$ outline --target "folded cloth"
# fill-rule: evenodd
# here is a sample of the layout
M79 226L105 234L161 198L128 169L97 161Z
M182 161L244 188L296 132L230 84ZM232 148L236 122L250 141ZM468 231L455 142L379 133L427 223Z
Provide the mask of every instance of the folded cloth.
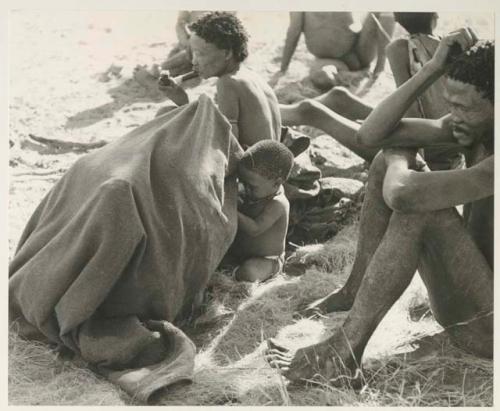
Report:
M9 314L11 323L16 321L20 335L52 342L74 350L133 395L145 401L154 390L173 382L165 373L176 376L171 367L182 369L176 378L189 379L193 371L194 344L174 325L190 316L197 295L203 290L235 236L237 225L236 211L237 193L235 169L242 150L230 129L230 125L211 100L202 94L199 100L158 117L110 144L79 159L46 195L28 222L9 268ZM160 321L151 329L151 320Z

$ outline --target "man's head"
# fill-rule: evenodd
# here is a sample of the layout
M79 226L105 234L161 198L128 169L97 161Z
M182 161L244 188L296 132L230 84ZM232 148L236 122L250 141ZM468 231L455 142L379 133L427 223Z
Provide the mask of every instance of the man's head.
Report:
M461 145L469 146L484 139L493 138L494 110L494 41L478 41L475 45L466 51L452 58L446 73L446 86L444 96L449 105L451 116L454 136Z
M433 31L437 24L438 14L435 12L394 12L394 17L396 22L400 24L409 34L415 34L419 33L432 34Z
M240 20L233 14L225 12L211 12L202 16L196 21L189 26L192 33L190 40L190 44L193 56L193 66L203 79L224 74L229 70L239 65L248 55L248 35Z
M262 140L251 146L243 155L238 165L238 174L247 191L247 195L253 199L257 199L266 197L276 193L282 183L285 182L289 175L293 164L294 158L290 150L283 144L279 142L271 140Z

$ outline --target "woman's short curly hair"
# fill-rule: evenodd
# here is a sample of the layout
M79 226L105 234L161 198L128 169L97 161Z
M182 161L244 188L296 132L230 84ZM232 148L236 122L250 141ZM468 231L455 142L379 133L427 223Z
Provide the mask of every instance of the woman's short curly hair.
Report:
M288 177L292 169L294 158L292 153L283 143L276 141L267 139L257 142L245 151L239 162L239 166L257 173L262 176L272 180L282 179L284 182Z
M485 98L489 99L491 103L494 103L494 83L495 69L494 65L495 53L494 41L488 40L480 40L473 46L464 52L460 52L460 46L455 45L455 51L450 52L449 63L446 74L448 78L459 81L463 83L474 85L479 93Z
M235 59L239 62L244 61L248 55L248 41L249 35L239 19L233 14L226 12L211 12L201 16L201 17L189 26L192 31L207 42L211 43L224 50L232 50Z

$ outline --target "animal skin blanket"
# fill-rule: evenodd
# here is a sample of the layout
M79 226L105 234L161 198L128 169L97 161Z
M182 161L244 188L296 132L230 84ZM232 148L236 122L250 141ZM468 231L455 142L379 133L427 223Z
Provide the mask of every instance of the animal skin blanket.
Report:
M195 350L194 344L174 325L190 316L197 300L234 238L237 226L236 210L237 190L235 171L241 148L230 130L230 125L207 96L201 96L198 101L160 116L110 144L79 159L43 199L26 226L10 266L9 321L16 322L21 335L54 343L78 353L94 367L139 400L145 401L156 390L179 380L192 378Z

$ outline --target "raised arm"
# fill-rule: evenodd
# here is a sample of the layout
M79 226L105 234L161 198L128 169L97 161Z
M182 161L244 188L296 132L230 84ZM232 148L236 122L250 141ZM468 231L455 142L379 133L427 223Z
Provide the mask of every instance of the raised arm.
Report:
M289 66L292 57L294 53L298 43L301 34L303 29L304 12L290 12L290 21L286 36L285 44L281 64L281 72L286 72Z
M386 203L394 210L406 213L414 213L432 211L451 207L475 201L493 195L494 185L494 157L490 156L474 166L466 169L428 172L419 172L409 169L410 162L408 156L400 150L390 150L384 153L388 167L384 182L383 192Z
M387 46L386 51L387 58L395 81L396 87L399 87L411 78L408 45L408 39L404 38L400 38L393 41ZM414 102L406 112L404 117L417 118L422 117L420 111L416 102Z
M452 33L442 39L439 46L431 60L423 66L423 68L398 88L378 105L375 108L365 120L359 130L357 135L358 141L368 146L377 146L383 143L385 139L391 138L391 134L398 125L406 112L414 102L416 98L444 73L448 55L452 46L457 42L464 51L474 44L477 38L469 29L465 28Z

